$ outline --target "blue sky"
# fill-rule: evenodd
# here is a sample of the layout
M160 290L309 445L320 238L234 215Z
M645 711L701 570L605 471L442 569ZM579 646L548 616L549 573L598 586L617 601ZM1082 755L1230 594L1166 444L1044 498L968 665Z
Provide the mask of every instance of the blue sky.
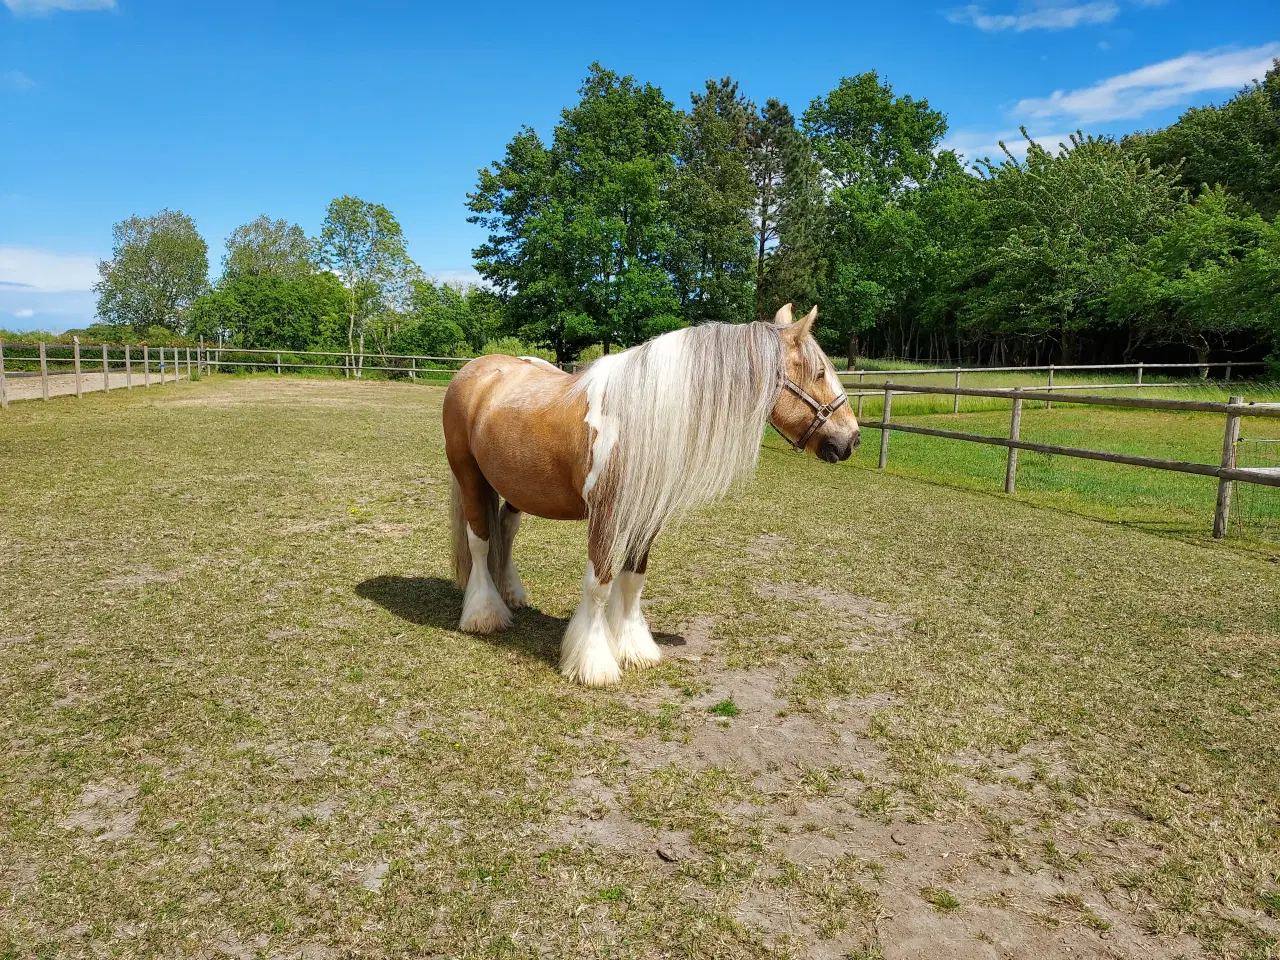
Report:
M467 279L478 230L465 222L464 195L523 122L547 134L593 60L658 85L681 107L706 78L732 74L752 98L780 97L797 112L844 76L875 68L900 92L926 98L950 117L949 145L980 156L1023 124L1054 143L1075 128L1111 134L1167 124L1189 105L1224 100L1280 54L1280 3L1275 0L990 0L984 3L734 3L625 4L467 3L181 0L0 0L0 327L66 329L92 320L95 261L109 254L111 224L129 215L176 207L192 215L208 243L215 278L228 232L263 212L316 230L330 198L347 192L388 205L404 225L411 255L441 279Z

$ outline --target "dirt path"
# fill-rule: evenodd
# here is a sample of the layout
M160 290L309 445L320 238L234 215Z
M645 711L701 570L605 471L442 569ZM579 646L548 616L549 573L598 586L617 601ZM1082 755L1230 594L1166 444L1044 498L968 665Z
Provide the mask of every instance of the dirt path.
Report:
M43 393L40 374L22 374L7 373L4 380L8 401L42 399ZM50 372L48 378L50 398L76 395L75 373L66 371ZM109 377L109 389L146 388L142 370L137 370L128 376L124 373L111 373ZM81 393L102 391L105 387L101 371L81 372ZM154 388L162 385L159 370L152 370L149 385ZM170 385L175 381L171 365L164 370L163 385ZM179 373L178 379L187 380L187 373Z

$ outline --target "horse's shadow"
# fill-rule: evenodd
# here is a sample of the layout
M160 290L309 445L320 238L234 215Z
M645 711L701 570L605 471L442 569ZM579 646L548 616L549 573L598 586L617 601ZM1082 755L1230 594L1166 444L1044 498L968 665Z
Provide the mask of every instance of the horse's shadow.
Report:
M365 580L354 588L357 595L378 604L394 615L411 624L456 631L461 615L463 594L452 581L437 577L410 577L394 575L382 575ZM531 607L514 611L514 623L510 629L479 637L497 646L516 650L554 666L557 662L559 641L569 623L566 619L550 616Z
M452 581L437 577L409 577L394 575L379 575L357 584L355 594L378 604L392 614L411 624L453 631L458 629L463 595ZM514 612L514 623L508 630L479 637L497 646L516 650L554 666L558 663L560 641L568 624L568 619L548 615L530 606ZM654 638L662 646L684 646L685 638L676 635L657 633Z

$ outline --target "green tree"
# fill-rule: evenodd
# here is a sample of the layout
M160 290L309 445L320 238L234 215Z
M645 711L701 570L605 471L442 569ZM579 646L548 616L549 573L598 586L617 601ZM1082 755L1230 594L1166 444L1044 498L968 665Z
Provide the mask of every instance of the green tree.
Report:
M681 310L688 323L717 322L743 322L753 318L752 270L755 232L752 220L756 192L748 162L748 124L755 107L738 93L738 84L727 76L718 82L707 80L704 92L691 94L692 110L685 120L678 167L671 191L671 217L674 227L670 261Z
M1144 246L1137 266L1109 290L1108 302L1112 318L1131 327L1135 341L1191 345L1199 361L1207 363L1212 347L1225 345L1237 334L1252 331L1261 332L1270 340L1271 318L1277 315L1273 297L1250 292L1276 290L1274 278L1267 279L1256 272L1267 260L1268 244L1276 230L1242 202L1228 195L1223 187L1207 188L1194 203L1181 207L1171 218L1166 230L1151 237Z
M1250 85L1224 104L1191 108L1169 127L1124 138L1126 148L1177 174L1182 185L1194 193L1203 185L1221 185L1270 220L1280 211L1280 62L1278 58L1262 82Z
M819 284L819 299L825 304L825 320L821 334L829 349L845 348L851 365L856 361L861 336L889 320L901 329L911 302L903 294L912 288L885 274L899 272L899 265L886 261L882 241L886 237L902 242L886 224L905 222L896 209L917 189L955 170L955 156L938 148L947 131L946 116L930 107L927 100L897 94L873 71L842 79L830 93L811 102L803 117L803 125L827 182L829 198L825 214L827 262ZM901 349L906 350L907 332L898 337Z
M129 326L140 333L155 326L177 331L183 327L188 308L208 287L208 249L191 218L181 212L166 209L150 217L133 216L114 225L112 258L98 263L99 281L94 285L98 316L108 323Z
M822 190L821 169L804 134L797 127L788 106L771 97L762 110L752 116L748 134L750 171L755 191L753 218L755 233L755 319L769 319L780 305L790 301L805 310L816 301L826 200Z
M302 229L283 220L272 220L264 215L236 228L226 242L226 252L223 259L223 278L262 275L293 278L308 275L314 271L311 243Z
M419 278L413 285L409 317L392 344L395 352L434 356L455 356L477 351L501 333L503 318L503 304L493 293L477 286L466 287L450 284L436 284L429 280Z
M993 360L1001 360L1011 341L1057 341L1063 361L1075 363L1079 336L1106 321L1105 298L1108 290L1132 269L1143 245L1165 228L1181 195L1171 175L1130 154L1112 140L1074 135L1057 155L1030 141L1025 163L1008 154L1000 164L984 164L989 179L988 200L993 206L993 243L979 267L984 283L968 300L964 314L971 333L995 339Z
M563 111L550 148L531 130L525 127L508 145L503 159L480 171L476 191L468 195L469 220L488 229L488 240L474 251L477 269L506 300L510 325L526 340L550 345L561 359L570 359L585 343L630 344L645 338L677 311L679 304L667 265L673 237L667 201L681 139L681 121L658 87L639 84L593 63L576 105Z
M927 100L915 100L910 95L896 96L890 84L881 82L875 70L845 78L827 96L814 99L803 116L803 124L817 156L837 192L855 188L884 198L932 178L937 161L936 150L947 131L946 116L930 107Z
M214 289L199 298L191 310L191 336L242 347L286 349L295 350L333 348L343 345L348 292L334 274L325 272L285 278L272 273L247 273L225 276Z
M396 323L387 321L386 312L403 308L405 295L415 277L416 268L406 251L401 225L386 207L344 194L329 204L315 253L320 264L338 276L347 291L347 350L359 354L359 365L363 366L366 334L375 318L381 320L374 333L387 339L395 333Z

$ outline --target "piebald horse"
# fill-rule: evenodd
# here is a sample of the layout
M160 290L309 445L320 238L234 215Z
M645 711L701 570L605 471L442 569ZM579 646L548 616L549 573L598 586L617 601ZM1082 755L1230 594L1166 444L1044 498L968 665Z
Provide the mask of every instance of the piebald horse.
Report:
M446 451L452 474L452 555L456 582L465 590L460 629L481 635L511 626L511 609L527 605L528 597L513 561L512 546L524 512L549 519L588 520L588 553L581 600L563 638L559 667L566 678L592 687L618 683L622 669L656 665L661 656L639 606L651 547L665 523L724 494L755 467L766 422L798 449L832 463L847 459L859 442L859 428L833 366L812 336L816 307L796 323L789 304L770 322L701 325L668 333L639 346L601 358L574 375L541 360L492 355L466 363L451 382L442 405Z

